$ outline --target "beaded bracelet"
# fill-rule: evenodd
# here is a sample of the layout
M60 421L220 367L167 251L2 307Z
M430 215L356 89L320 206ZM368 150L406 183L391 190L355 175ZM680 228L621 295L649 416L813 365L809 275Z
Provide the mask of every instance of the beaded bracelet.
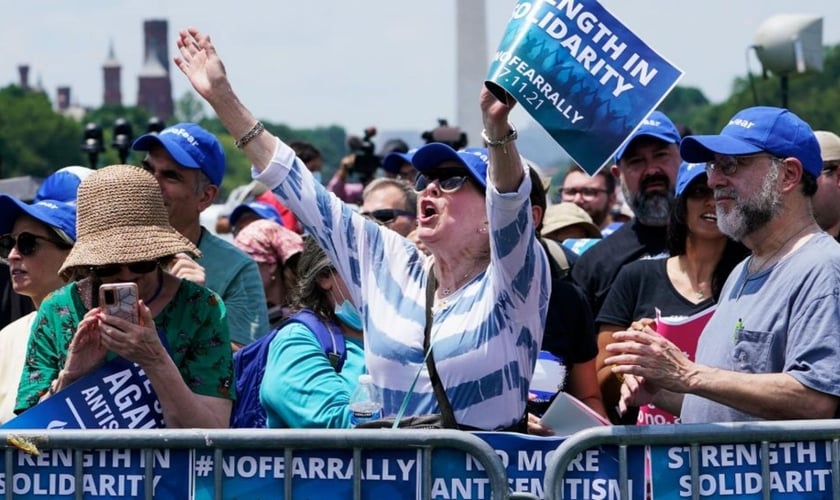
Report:
M235 141L235 146L239 149L243 148L256 137L260 134L265 130L264 126L261 121L257 121L255 125L241 138Z

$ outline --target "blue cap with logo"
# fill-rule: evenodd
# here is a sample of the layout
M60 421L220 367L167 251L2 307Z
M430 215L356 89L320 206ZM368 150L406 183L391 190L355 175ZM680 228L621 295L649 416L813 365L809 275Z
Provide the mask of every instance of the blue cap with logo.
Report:
M256 201L252 201L252 202L240 204L232 211L229 217L229 222L231 226L235 226L242 215L248 212L251 212L255 214L261 219L265 219L270 220L279 224L282 226L283 224L281 217L275 207L265 203Z
M76 204L54 200L42 200L28 204L8 195L0 195L0 235L4 235L11 232L15 222L21 215L25 214L57 230L59 234L64 233L71 243L76 240Z
M225 171L225 158L223 149L216 137L195 123L179 123L156 133L148 133L138 138L132 145L132 149L138 151L148 151L156 144L161 145L179 165L188 168L199 169L210 179L211 183L217 186L221 185Z
M469 171L471 177L485 189L489 157L487 148L467 148L456 151L445 143L429 143L417 149L412 158L411 163L420 173L438 168L443 163L449 161L458 163Z
M817 177L822 173L822 164L820 147L816 137L810 126L795 114L784 108L760 106L745 109L737 113L722 130L719 135L687 136L680 145L680 153L684 160L691 162L707 162L713 160L715 155L749 155L764 152L783 158L793 157L799 160L806 171Z
M616 152L616 161L620 161L630 144L639 137L644 136L653 137L670 144L676 144L680 142L680 134L673 122L663 113L659 111L654 111L648 117L643 120L641 124Z
M675 193L676 196L680 196L685 190L698 176L706 174L705 163L694 163L682 162L679 168L677 175Z
M94 171L90 168L79 166L68 166L58 170L46 178L39 187L33 202L44 200L51 200L72 203L76 202L78 188L81 182Z

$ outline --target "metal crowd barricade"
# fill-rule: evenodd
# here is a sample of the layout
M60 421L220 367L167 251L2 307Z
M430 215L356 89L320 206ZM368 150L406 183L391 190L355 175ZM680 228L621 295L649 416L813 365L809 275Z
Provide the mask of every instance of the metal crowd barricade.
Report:
M564 478L570 465L582 452L601 446L618 446L618 470L621 500L630 499L628 484L628 448L642 446L690 446L690 463L691 485L699 485L700 447L704 445L742 444L759 443L762 482L760 491L764 500L772 499L770 484L770 443L814 441L830 442L832 498L840 500L840 420L821 420L808 420L706 424L652 425L648 426L611 426L588 429L572 435L561 444L551 458L546 471L545 482L546 499L564 499ZM700 493L696 487L691 492L693 500L700 499Z
M9 479L14 477L15 469L13 458L18 450L8 444L8 437L33 443L41 450L72 450L75 482L75 498L81 499L85 496L82 489L83 473L82 457L84 451L109 449L128 450L141 450L145 457L144 498L153 499L153 454L155 450L174 449L213 450L215 455L214 482L216 499L223 499L221 461L224 450L283 450L286 464L290 463L296 452L306 450L353 450L353 499L361 499L361 454L363 450L416 449L423 453L421 498L430 498L432 477L430 461L433 449L452 449L462 451L476 459L484 468L488 476L492 500L509 498L506 470L494 450L484 441L470 433L453 430L401 430L379 429L337 430L263 429L193 430L61 430L0 432L0 438L6 446L5 457L6 499L12 499L14 494ZM292 498L292 480L284 480L284 498ZM172 478L179 481L184 478Z

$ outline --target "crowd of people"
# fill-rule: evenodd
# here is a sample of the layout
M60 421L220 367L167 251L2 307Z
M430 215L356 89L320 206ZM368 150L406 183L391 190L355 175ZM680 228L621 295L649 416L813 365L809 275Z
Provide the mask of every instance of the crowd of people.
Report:
M552 362L554 390L569 393L615 424L636 424L832 417L838 413L840 346L830 340L840 326L840 180L840 137L829 131L814 131L801 118L782 108L756 107L740 110L717 135L684 135L664 113L653 111L615 154L615 164L591 176L578 166L569 168L557 189L561 203L551 204L539 168L518 152L510 105L481 89L482 148L457 148L433 140L413 150L397 144L383 159L381 176L350 183L354 154L343 159L331 181L322 182L323 159L310 143L284 141L270 133L238 98L209 36L191 28L178 34L176 65L219 118L253 166L253 182L233 190L213 232L202 226L198 215L216 200L225 172L225 156L217 137L195 123L182 123L137 138L132 147L144 156L137 166L113 165L94 171L71 166L53 173L31 203L0 195L0 256L3 260L0 389L0 424L39 404L118 357L137 364L147 376L161 407L165 427L228 427L238 398L258 398L267 428L348 428L354 424L349 402L360 375L370 374L385 416L408 417L442 413L440 385L459 429L553 433L539 418L548 403L538 405L529 391L534 374ZM136 286L136 322L115 315L100 304L100 287L126 281ZM256 342L265 342L264 374L250 386L237 384L235 365ZM656 330L663 320L704 314L708 323L689 337L672 338Z

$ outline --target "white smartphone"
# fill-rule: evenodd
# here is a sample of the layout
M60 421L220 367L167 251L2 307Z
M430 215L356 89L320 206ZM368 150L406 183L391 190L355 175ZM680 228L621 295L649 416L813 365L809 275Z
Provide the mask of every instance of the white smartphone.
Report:
M102 284L99 289L100 305L107 314L117 316L130 322L135 324L139 324L138 303L138 290L135 283L126 282L122 283Z

